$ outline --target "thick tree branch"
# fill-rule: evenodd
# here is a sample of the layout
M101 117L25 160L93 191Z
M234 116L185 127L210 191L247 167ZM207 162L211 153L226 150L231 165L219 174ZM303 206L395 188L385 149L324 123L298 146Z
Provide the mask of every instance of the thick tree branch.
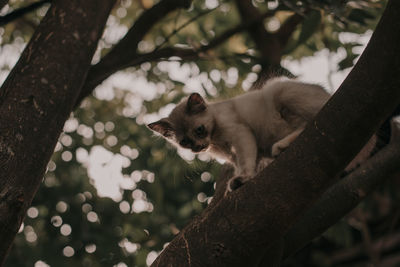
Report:
M100 6L97 0L53 0L52 5L36 30L17 63L7 78L0 90L0 232L0 265L2 265L14 238L37 190L42 180L45 170L65 121L70 113L84 81L99 39L115 0L102 1Z
M8 23L25 15L26 14L31 12L41 7L46 4L51 2L51 0L42 0L37 2L36 2L29 5L28 6L17 9L5 15L0 17L0 26L2 26Z
M312 208L308 210L300 220L285 236L285 244L284 257L288 257L312 240L320 235L354 208L372 191L380 184L381 184L394 173L400 171L400 129L398 124L392 124L392 140L389 144L351 173L327 190Z
M274 245L321 195L333 179L350 161L400 102L400 80L397 74L400 64L400 23L397 19L400 14L400 2L391 0L367 47L354 68L337 91L319 113L313 123L309 124L300 137L275 161L253 179L223 199L211 210L193 221L176 237L154 262L153 266L185 265L190 254L191 266L252 266L257 262L259 253Z

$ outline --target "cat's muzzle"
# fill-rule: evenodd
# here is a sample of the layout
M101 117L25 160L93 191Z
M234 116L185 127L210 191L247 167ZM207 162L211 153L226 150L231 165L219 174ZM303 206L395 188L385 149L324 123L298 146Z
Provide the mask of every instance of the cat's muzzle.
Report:
M200 152L204 150L209 146L207 145L197 145L192 147L192 151L196 153Z

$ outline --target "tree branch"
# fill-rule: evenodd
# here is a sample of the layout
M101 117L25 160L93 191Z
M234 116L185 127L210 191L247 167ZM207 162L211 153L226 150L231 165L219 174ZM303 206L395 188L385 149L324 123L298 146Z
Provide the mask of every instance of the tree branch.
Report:
M116 0L103 1L100 6L97 0L54 0L49 10L38 26L15 66L11 71L0 90L0 210L0 266L2 265L14 238L24 218L26 212L40 184L62 128L72 109L86 76L92 58L110 12Z
M265 12L261 17L250 20L246 23L240 24L226 31L209 42L209 43L198 48L186 48L174 47L158 48L151 52L143 54L136 54L130 58L129 57L125 57L124 62L121 61L107 68L99 67L99 65L103 60L93 67L89 73L84 86L77 101L76 106L93 91L95 87L115 72L128 67L137 66L145 62L159 61L167 59L171 57L178 57L184 60L194 60L206 56L205 52L216 47L224 42L234 35L252 26L261 20L269 16L273 16L273 12ZM125 56L120 55L120 58Z
M397 19L400 11L400 2L391 0L388 5L366 49L353 69L341 86L319 113L315 119L279 158L244 185L224 198L208 212L194 220L166 247L153 264L153 266L165 266L172 265L181 266L187 262L188 252L191 257L191 266L252 266L258 262L260 253L277 242L322 194L336 175L345 167L400 102L400 80L397 74L400 64L400 23Z
M287 44L294 31L295 31L300 22L302 22L304 18L303 16L297 13L295 13L284 22L280 28L275 34L279 40L280 44L283 48L286 47Z
M288 257L304 246L309 242L320 235L333 225L354 208L371 192L380 184L381 184L394 173L400 171L400 131L399 124L392 123L392 139L389 145L385 147L365 162L358 168L327 190L312 208L308 210L300 220L289 231L285 236L285 241L284 258Z
M159 50L162 47L167 43L169 42L170 38L177 34L180 31L184 28L191 24L193 22L197 20L201 17L206 15L217 9L219 6L218 7L211 9L209 9L200 13L188 20L180 26L172 31L159 46L155 48L155 51Z
M285 46L287 41L294 30L296 22L300 20L300 15L294 14L283 26L282 32L279 35L275 33L269 33L265 28L261 20L258 23L247 29L261 55L260 63L262 68L258 74L258 78L251 90L257 89L268 79L272 76L271 75L275 76L278 74L293 77L292 73L281 67L280 63ZM257 8L253 5L251 0L236 0L236 4L243 21L247 21L255 17L259 17L260 13Z
M205 52L220 45L236 34L252 27L267 17L273 16L274 12L265 12L258 17L251 19L244 23L238 25L224 32L215 38L211 40L208 44L201 46L198 48L165 48L164 52L156 53L163 49L156 49L152 52L146 55L151 59L146 61L151 61L157 58L161 59L165 58L173 56L177 56L183 59L193 59ZM168 53L172 54L168 57ZM129 66L133 66L132 62Z
M2 26L10 22L23 16L28 13L33 11L43 6L43 5L51 2L51 0L42 0L37 2L36 2L29 5L28 6L17 9L5 15L0 17L0 26Z
M254 41L257 47L261 54L265 65L280 65L281 57L281 47L276 36L270 33L264 28L264 24L260 20L257 24L252 27L247 29L248 32ZM236 0L236 4L237 6L243 22L247 21L251 19L260 17L260 13L256 7L254 7L251 0Z
M138 44L154 25L157 23L169 13L179 8L189 8L192 0L162 0L149 9L143 12L143 13L137 20L127 33L97 65L96 63L97 68L105 68L112 67L116 65L124 65L124 62L135 57L137 53L137 48Z
M77 101L76 105L78 105L83 99L91 93L94 88L108 77L115 72L131 65L131 61L139 62L135 60L138 55L137 52L137 48L138 44L148 32L150 29L170 12L179 8L187 8L191 5L191 0L162 0L149 9L145 11L138 19L123 38L113 47L111 51L107 54L95 65L90 68L85 84L82 89L80 96Z

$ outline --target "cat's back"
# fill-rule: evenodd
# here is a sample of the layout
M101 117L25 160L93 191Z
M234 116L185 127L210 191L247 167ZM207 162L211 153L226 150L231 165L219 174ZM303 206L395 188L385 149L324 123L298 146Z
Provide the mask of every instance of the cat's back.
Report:
M243 122L258 132L273 131L277 127L281 127L285 126L286 122L282 120L281 114L282 108L289 110L294 113L299 115L307 121L313 117L331 96L320 86L313 84L305 83L291 79L278 77L269 80L263 85L261 89L251 91L228 100L223 101L217 104L219 117L226 117L226 121Z
M273 99L275 102L280 101L284 102L287 101L296 101L297 98L303 105L308 101L304 101L305 98L312 102L314 101L319 102L325 102L329 99L330 95L322 86L316 84L306 83L292 79L278 77L270 80L263 86L261 90L265 99Z
M260 147L269 148L273 143L294 131L299 127L303 127L305 123L311 120L331 96L321 86L302 82L286 78L274 78L265 83L261 89L249 92L237 98L236 105L244 119L255 135ZM285 117L284 114L289 114L289 117Z
M252 90L236 97L231 99L234 106L238 113L245 117L246 121L261 117L268 119L269 115L273 115L276 110L276 103L282 95L284 90L285 91L295 86L298 83L293 81L286 78L275 78L268 80L259 90Z
M300 96L305 93L309 99L322 98L326 99L329 98L329 94L319 85L306 83L284 77L277 77L269 80L258 90L252 90L236 97L232 99L236 104L243 104L252 103L252 107L259 108L258 104L265 106L270 106L275 104L283 98L295 98Z

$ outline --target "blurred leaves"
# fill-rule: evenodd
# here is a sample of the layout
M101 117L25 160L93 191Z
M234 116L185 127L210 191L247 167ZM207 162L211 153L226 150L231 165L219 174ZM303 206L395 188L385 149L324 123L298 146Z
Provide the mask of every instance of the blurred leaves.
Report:
M338 69L341 70L348 68L353 66L354 64L355 59L360 55L356 53L353 53L353 48L361 45L358 43L347 43L343 45L344 50L345 48L346 54L345 58L341 60L338 64Z
M316 11L314 10L309 13L301 25L301 28L299 36L297 40L290 45L290 46L286 48L286 53L288 54L290 53L300 45L304 44L317 30L321 23L321 19L322 19L320 11Z
M307 15L306 19L302 23L300 35L298 41L297 40L298 45L303 43L309 39L315 32L320 24L321 20L321 13L318 11L312 11L311 13Z

